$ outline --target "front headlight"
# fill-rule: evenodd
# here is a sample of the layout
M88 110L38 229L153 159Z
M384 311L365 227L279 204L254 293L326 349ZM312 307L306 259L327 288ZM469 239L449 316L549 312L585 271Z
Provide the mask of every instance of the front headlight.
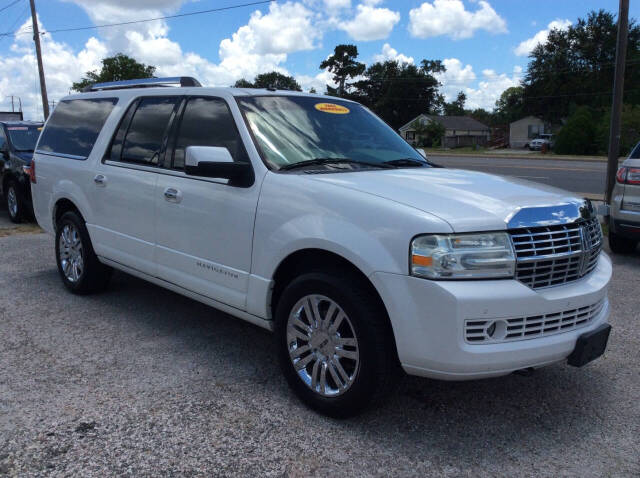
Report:
M410 249L410 270L412 275L432 279L477 279L513 277L515 272L515 257L509 234L500 232L490 233L431 235L419 236L413 239Z

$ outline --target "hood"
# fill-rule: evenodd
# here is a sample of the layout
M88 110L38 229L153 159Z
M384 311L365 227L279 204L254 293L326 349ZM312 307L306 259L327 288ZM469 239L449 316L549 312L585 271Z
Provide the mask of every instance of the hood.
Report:
M463 232L506 229L506 222L521 208L551 206L576 202L576 196L559 189L515 178L499 176L473 171L438 168L426 168L414 169L408 169L364 171L310 176L312 180L323 182L379 196L420 210L436 216L449 223L454 231Z

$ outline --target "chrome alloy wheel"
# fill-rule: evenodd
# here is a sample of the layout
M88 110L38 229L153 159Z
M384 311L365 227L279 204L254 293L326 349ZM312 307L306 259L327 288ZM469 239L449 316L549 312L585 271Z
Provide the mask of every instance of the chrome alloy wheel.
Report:
M59 257L62 269L65 276L69 281L75 283L80 279L84 270L82 243L78 230L74 225L65 223L59 237Z
M353 383L359 370L359 356L358 341L352 323L340 306L330 298L320 295L307 295L297 302L289 315L287 323L287 345L290 358L296 372L305 384L315 392L326 397L338 396L348 390Z
M8 188L7 195L7 204L8 210L11 216L11 217L15 218L18 213L18 203L17 194L13 186Z

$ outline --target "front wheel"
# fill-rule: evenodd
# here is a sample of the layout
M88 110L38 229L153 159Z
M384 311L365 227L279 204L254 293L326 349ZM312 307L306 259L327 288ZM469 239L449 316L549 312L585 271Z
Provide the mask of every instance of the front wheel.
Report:
M7 184L5 195L6 206L7 208L10 220L15 223L21 223L25 217L25 206L23 197L17 183L13 180L10 180Z
M87 229L83 220L77 213L70 211L63 214L57 223L55 240L57 264L59 272L65 286L72 292L76 294L86 294L104 289L107 285L113 269L100 263L93 249Z
M283 292L276 309L276 340L280 364L290 386L307 405L320 412L335 417L345 417L357 414L373 402L385 398L393 391L395 382L401 373L398 363L391 327L385 311L377 299L359 278L343 273L314 272L302 275L290 283Z
M638 241L621 236L613 232L610 227L609 234L609 245L612 252L619 254L630 254L634 252L637 246Z

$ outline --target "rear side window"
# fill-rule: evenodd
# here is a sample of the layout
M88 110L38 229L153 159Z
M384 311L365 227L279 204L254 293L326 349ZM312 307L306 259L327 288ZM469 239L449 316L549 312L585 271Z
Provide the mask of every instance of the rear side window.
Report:
M234 161L249 162L248 157L232 116L226 102L217 98L209 98L195 97L189 99L183 113L178 132L173 159L173 169L184 169L185 151L188 146L208 146L227 147Z
M178 97L143 97L139 101L124 137L121 148L120 161L148 165L158 165L162 155L166 149L166 140L168 127L178 101ZM113 156L118 153L117 149L112 148L111 159L119 160ZM127 118L125 117L120 128L127 128ZM118 149L117 143L120 129L114 140L114 147Z
M97 98L93 99L62 100L55 109L41 135L38 145L38 152L67 156L76 159L86 159L89 155L102 128L117 101L117 98Z

